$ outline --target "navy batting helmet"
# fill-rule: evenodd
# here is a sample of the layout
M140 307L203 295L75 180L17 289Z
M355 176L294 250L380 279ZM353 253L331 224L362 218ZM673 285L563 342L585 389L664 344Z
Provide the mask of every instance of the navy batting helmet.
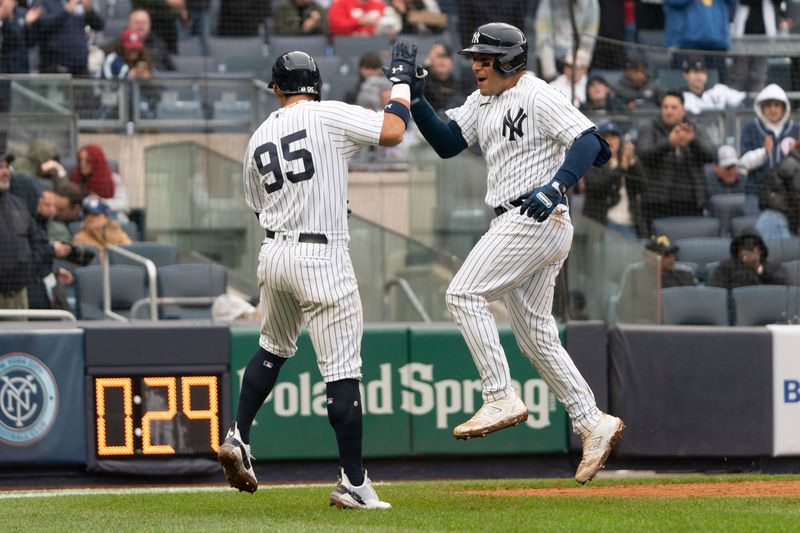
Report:
M524 69L527 63L527 56L528 44L524 33L514 26L506 23L488 23L477 28L473 35L471 45L458 53L466 56L475 53L496 55L493 66L497 71L504 75L509 75Z
M280 55L272 67L272 79L268 85L271 89L276 84L284 95L306 94L314 96L316 101L321 100L321 77L319 69L314 59L309 54L299 51L294 51Z

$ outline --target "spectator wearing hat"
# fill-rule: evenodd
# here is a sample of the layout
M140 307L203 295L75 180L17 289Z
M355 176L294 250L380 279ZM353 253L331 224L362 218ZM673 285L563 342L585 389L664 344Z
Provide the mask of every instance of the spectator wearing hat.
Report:
M721 145L717 151L717 158L713 164L707 164L705 168L708 197L721 194L740 193L744 193L744 183L739 167L739 159L735 147L728 145Z
M98 197L89 197L84 201L83 208L84 220L80 230L73 238L73 244L88 244L96 247L100 251L101 261L106 245L130 244L132 241L116 221L110 218L110 209L107 203Z
M329 31L327 15L325 9L312 0L284 0L273 12L274 34L279 35L327 35Z
M562 74L549 83L561 92L571 100L576 107L580 107L586 101L587 74L590 58L584 50L580 49L575 58L575 65L573 68L573 58L571 54L564 58Z
M663 97L659 116L640 128L637 143L638 150L647 178L643 196L643 210L648 219L669 216L701 216L707 200L706 181L703 165L714 160L715 152L710 139L701 125L687 121L682 92L670 91Z
M138 32L130 28L126 28L115 43L112 50L105 59L102 70L102 76L106 79L151 79L153 72L153 65L149 54L144 45L144 40Z
M730 290L737 287L743 286L769 284L776 285L784 285L788 283L788 274L783 265L766 260L768 255L768 249L761 235L754 230L750 229L743 232L731 241L729 258L721 262L711 275L709 282L710 286L721 287Z
M664 93L664 89L655 81L650 80L646 61L641 56L631 53L626 61L623 75L615 87L615 95L625 101L628 109L647 108L657 108Z
M680 248L672 243L666 235L651 236L645 245L646 249L659 255L658 276L654 275L654 267L645 263L637 263L628 267L623 275L616 311L620 321L632 323L639 322L654 323L657 315L658 295L661 289L682 286L692 286L697 285L697 280L691 271L681 265L676 265L676 255Z
M39 248L39 232L33 217L24 202L10 192L11 182L11 172L9 166L10 157L5 153L0 159L0 309L28 309L28 298L26 286L36 277L35 267L41 252Z
M612 154L607 164L602 167L591 167L584 177L586 199L582 212L588 217L616 231L625 237L634 240L647 237L647 225L641 209L641 193L644 185L643 170L636 157L634 144L629 141L623 142L621 130L612 122L603 122L598 125L598 129L608 143Z
M684 100L687 113L697 114L707 111L723 110L727 108L735 108L741 105L746 97L746 93L733 89L722 83L718 83L707 89L708 73L705 62L702 58L697 57L689 59L684 59L681 66L683 77L687 84L688 90L684 92Z
M626 112L628 109L624 101L616 97L604 77L597 75L590 75L588 79L586 87L586 98L580 107L581 111L588 113L600 112L613 113L619 113Z
M740 134L741 157L740 162L741 166L748 171L745 187L746 198L744 208L746 215L759 214L759 198L764 187L764 176L787 156L793 148L800 133L800 125L792 119L790 103L785 91L776 84L770 84L759 93L754 101L753 108L756 115L752 122L745 124Z
M577 53L583 57L587 68L593 55L596 37L600 27L600 9L598 0L570 0L571 6L567 2L560 0L541 0L536 15L536 49L540 64L540 77L547 81L553 80L557 75L560 66L574 55L573 42L576 32L580 37ZM572 22L573 16L576 27L573 31Z
M65 168L60 162L60 151L57 145L49 139L38 138L31 141L25 156L15 160L15 168L16 172L39 178L39 183L44 187L54 188L67 181L68 176Z
M425 61L425 67L428 71L424 91L424 95L435 111L442 112L447 109L454 107L453 102L462 98L459 86L454 74L455 67L451 49L445 44L440 42L433 45Z
M38 39L40 58L39 71L43 73L66 73L78 76L88 75L88 47L85 29L87 26L96 32L102 30L105 24L104 20L94 8L92 0L41 0L42 12L33 27Z

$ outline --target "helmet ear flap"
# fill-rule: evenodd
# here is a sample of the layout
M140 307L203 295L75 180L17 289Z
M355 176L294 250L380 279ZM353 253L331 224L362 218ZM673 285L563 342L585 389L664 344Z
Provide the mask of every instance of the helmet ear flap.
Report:
M524 69L527 63L527 46L519 45L515 45L506 52L504 54L496 56L492 66L502 75L510 75ZM510 68L502 68L506 64L510 64Z

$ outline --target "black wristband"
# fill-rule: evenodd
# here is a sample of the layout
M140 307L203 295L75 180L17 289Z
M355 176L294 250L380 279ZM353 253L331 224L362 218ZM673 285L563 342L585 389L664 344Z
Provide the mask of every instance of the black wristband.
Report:
M407 129L409 123L411 118L411 114L409 108L397 101L390 100L387 104L384 109L384 113L389 113L393 114L397 116L403 120L406 128Z

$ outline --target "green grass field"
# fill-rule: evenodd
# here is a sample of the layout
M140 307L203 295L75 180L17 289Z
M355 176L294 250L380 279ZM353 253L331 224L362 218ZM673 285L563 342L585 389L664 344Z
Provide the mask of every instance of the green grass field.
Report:
M778 497L704 497L674 498L591 496L592 489L661 483L732 482L756 480L800 481L800 476L695 476L649 479L598 479L589 486L585 497L482 496L462 493L474 489L521 489L576 486L571 480L520 480L401 482L376 485L379 495L395 507L387 511L361 511L339 510L328 506L329 485L290 487L262 487L253 495L210 487L183 487L180 492L139 493L136 488L125 494L78 494L66 496L28 497L32 494L0 492L0 513L3 531L268 531L472 531L798 531L800 527L800 498Z

